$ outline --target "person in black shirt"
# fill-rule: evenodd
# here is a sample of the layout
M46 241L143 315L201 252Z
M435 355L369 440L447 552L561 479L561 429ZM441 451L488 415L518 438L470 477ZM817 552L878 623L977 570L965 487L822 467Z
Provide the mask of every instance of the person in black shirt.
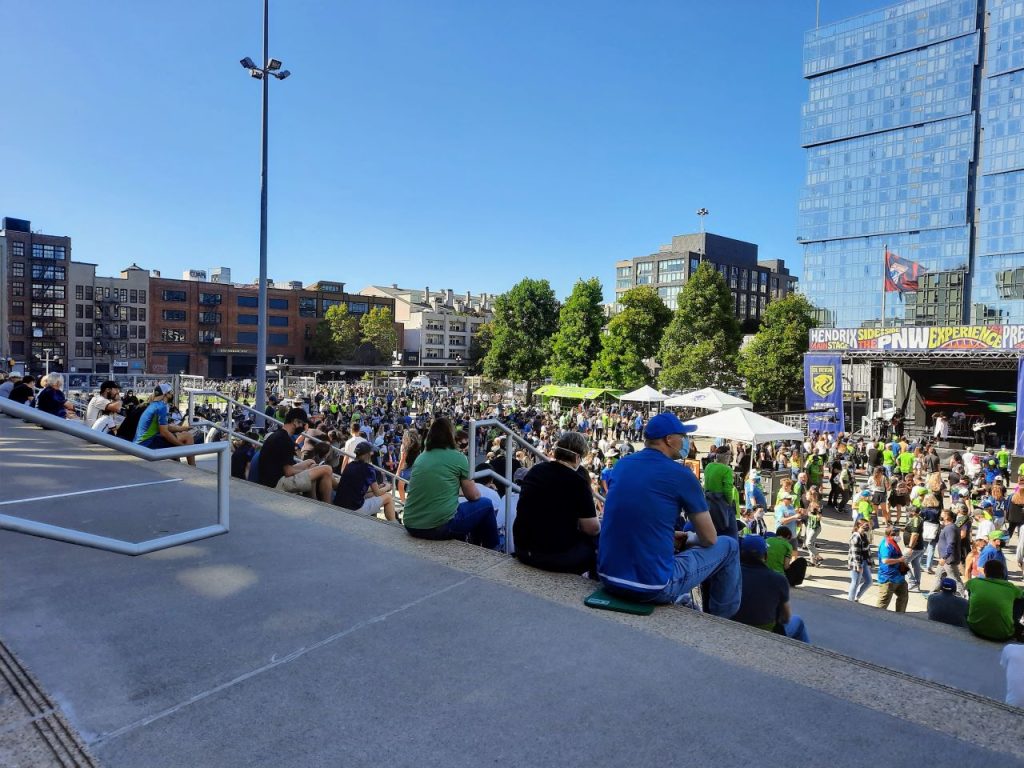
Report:
M392 521L396 520L396 516L393 498L388 485L379 485L377 481L377 471L371 462L375 449L371 443L364 441L355 447L355 459L349 462L343 471L335 493L334 504L347 510L374 517L382 509L387 520Z
M554 461L537 463L523 478L513 530L517 556L521 562L547 571L596 575L596 559L597 537L600 527L589 483L578 472L582 458L587 452L587 440L582 434L574 431L563 434L554 447Z
M295 446L292 435L301 434L309 423L307 414L300 408L292 408L286 413L283 426L271 434L264 443L259 453L258 464L258 476L260 484L290 493L314 493L318 500L330 503L333 490L333 474L328 465L316 466L312 459L295 464Z
M33 385L35 378L31 375L26 375L20 382L14 385L9 396L12 401L22 404L27 403L31 405L31 401L34 397L35 391Z
M803 620L798 616L792 615L789 603L789 582L784 576L770 569L766 564L767 544L764 537L748 533L740 539L740 558L742 581L740 609L731 618L735 621L778 633L805 642L810 642Z

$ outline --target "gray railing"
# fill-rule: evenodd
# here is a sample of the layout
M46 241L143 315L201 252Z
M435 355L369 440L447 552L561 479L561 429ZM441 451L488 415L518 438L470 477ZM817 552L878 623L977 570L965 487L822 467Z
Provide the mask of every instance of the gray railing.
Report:
M185 389L189 399L188 416L189 423L193 425L206 426L222 431L230 436L260 447L261 443L233 429L233 420L230 406L234 405L255 415L261 415L267 422L275 424L279 427L283 426L283 422L273 417L262 414L257 410L215 390L201 390ZM220 399L228 404L223 422L216 422L195 417L195 399L200 397ZM385 468L374 465L374 468L392 481L392 488L395 492L394 498L396 505L400 503L397 494L397 481L406 482ZM320 443L325 443L329 445L341 455L351 459L356 458L354 454L346 452L342 449L335 447L327 441L305 434L302 439L308 440L315 444Z
M527 441L524 437L496 419L486 419L482 420L470 420L469 429L469 446L468 457L472 479L492 478L497 482L501 482L506 489L504 497L506 530L505 543L505 553L509 551L511 520L511 498L508 489L517 493L522 489L513 481L512 458L516 453L509 448L509 439L515 446L520 447L530 453L539 461L550 461L549 457ZM506 436L506 452L505 477L500 475L492 469L473 471L477 464L477 429L494 427ZM594 498L603 503L605 499L601 494L593 492Z
M110 448L118 452L148 461L186 458L213 453L217 454L217 523L141 542L130 542L0 513L0 528L132 556L141 555L227 533L229 526L230 445L226 442L152 449L88 428L80 421L63 419L5 398L0 398L0 412L92 443Z

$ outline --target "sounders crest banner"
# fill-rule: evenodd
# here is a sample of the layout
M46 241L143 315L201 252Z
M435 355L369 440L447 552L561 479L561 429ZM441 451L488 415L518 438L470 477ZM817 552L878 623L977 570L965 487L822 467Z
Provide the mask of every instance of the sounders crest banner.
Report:
M840 355L825 355L805 354L804 361L805 406L808 409L833 408L832 413L821 415L808 414L808 432L845 432L842 385L842 364Z

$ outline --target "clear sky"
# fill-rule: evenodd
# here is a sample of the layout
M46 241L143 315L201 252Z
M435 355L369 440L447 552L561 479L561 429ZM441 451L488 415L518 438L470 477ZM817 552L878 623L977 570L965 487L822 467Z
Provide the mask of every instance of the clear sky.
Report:
M801 257L795 241L796 207L805 164L799 140L802 34L814 26L815 0L272 0L271 51L294 75L271 83L269 276L277 281L334 279L354 290L370 283L501 293L522 277L548 278L562 298L578 277L599 276L611 300L614 260L651 253L674 235L698 230L696 208L708 207L707 230L759 243L761 258L785 258L799 273ZM131 262L177 277L186 268L232 267L234 281L252 281L258 273L260 86L237 63L242 56L261 57L261 0L102 0L1 0L0 57L5 75L0 214L31 219L36 230L73 237L73 257L112 275ZM888 4L870 0L822 0L822 23Z

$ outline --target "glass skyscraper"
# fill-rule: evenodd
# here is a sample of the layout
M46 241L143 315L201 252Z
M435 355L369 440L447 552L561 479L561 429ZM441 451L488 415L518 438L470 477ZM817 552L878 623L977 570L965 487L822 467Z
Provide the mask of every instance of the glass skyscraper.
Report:
M886 318L893 324L1024 323L1024 0L909 0L900 4L810 30L804 38L803 71L810 91L802 113L802 145L807 149L807 175L799 206L799 239L804 245L803 291L824 313L826 322L842 328L877 323L881 318L884 250L921 265L919 291L886 296Z

